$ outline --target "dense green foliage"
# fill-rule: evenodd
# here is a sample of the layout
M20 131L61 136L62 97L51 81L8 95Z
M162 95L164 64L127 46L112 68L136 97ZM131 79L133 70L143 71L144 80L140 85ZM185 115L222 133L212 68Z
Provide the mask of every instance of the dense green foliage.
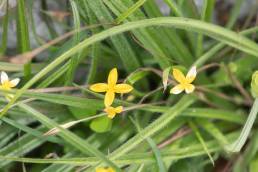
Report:
M6 13L0 19L1 35L0 42L0 70L8 73L10 78L20 77L21 81L15 89L1 89L0 105L2 109L0 113L1 122L0 129L0 171L58 172L85 171L93 172L98 167L111 167L117 171L138 172L162 172L166 171L181 172L191 171L206 172L213 171L258 172L258 141L256 117L258 110L258 79L256 70L258 70L258 27L254 23L258 5L244 18L244 22L238 19L244 0L237 0L232 8L225 23L221 24L213 20L216 10L216 0L203 0L202 8L198 9L193 0L166 0L162 1L170 8L169 16L164 15L155 0L69 0L65 3L58 2L63 7L55 11L50 9L49 1L39 0L40 9L35 9L35 0L19 0L15 8L8 8L8 0L0 0L0 8ZM104 95L90 91L89 86L95 83L105 83L111 68L117 68L119 77L118 83L124 82L133 86L133 91L122 96L116 95L114 106L123 106L124 110L112 119L108 118L104 110ZM192 93L170 94L169 91L175 84L171 69L176 68L186 73L193 66L197 66L198 73L193 83L197 89ZM8 48L8 37L15 36L8 33L12 21L16 22L17 35L16 36L17 44L14 51ZM49 35L46 39L38 33L34 13L40 13L42 20ZM13 94L12 98L6 99L7 94Z

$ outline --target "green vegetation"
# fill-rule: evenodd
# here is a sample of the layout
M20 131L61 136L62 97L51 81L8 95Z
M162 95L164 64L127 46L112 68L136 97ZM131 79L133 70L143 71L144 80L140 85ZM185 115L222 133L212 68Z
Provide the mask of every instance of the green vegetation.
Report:
M202 7L198 8L193 0L166 0L162 1L170 11L168 15L164 15L156 0L68 0L63 2L40 0L20 0L11 8L8 0L0 0L0 10L3 14L0 18L0 59L1 80L0 91L0 120L0 171L31 172L68 172L72 171L101 172L100 168L109 167L109 171L144 172L164 172L168 171L179 172L230 172L258 172L258 141L256 117L258 110L258 47L257 4L243 17L239 17L244 1L238 0L226 11L221 11L224 2L212 0L203 0ZM38 31L39 24L35 15L40 15L40 23L44 25L44 34ZM13 22L16 24L16 34L10 34ZM16 39L16 45L10 45L12 36ZM52 7L52 2L59 5ZM224 16L223 20L217 15Z

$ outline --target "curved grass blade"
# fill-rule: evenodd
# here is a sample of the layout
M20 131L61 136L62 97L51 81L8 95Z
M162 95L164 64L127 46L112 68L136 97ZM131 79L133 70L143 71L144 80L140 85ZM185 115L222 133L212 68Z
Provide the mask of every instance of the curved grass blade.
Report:
M244 145L245 144L250 132L253 125L255 121L258 111L258 99L256 99L252 107L251 111L248 116L248 118L246 122L240 135L236 141L231 144L227 146L226 145L226 150L230 152L239 152Z
M171 17L161 17L159 18L149 19L138 21L125 23L125 24L111 28L95 35L83 41L63 54L57 58L55 60L42 70L30 80L16 93L14 97L4 108L1 112L0 117L4 115L9 109L16 100L30 87L49 72L76 53L84 48L88 47L88 46L112 36L121 33L131 30L151 26L171 26L182 29L194 31L204 34L236 48L252 55L258 57L257 48L258 50L258 45L252 41L238 34L231 31L218 26L191 19L181 18L175 17L177 18Z
M200 142L208 156L212 164L214 165L214 161L206 144L200 133L198 129L193 122L189 121L189 124L190 126L193 130L196 136Z
M159 168L159 172L166 172L165 167L160 151L157 146L153 139L149 137L147 137L146 140L150 146L154 154L155 158L157 162L157 164ZM139 133L140 133L142 129L141 128L139 122L135 120L132 118L130 118L133 123L137 129Z
M0 156L0 159L6 160L10 160L20 162L30 163L45 164L47 163L58 164L83 165L93 165L97 163L98 163L99 159L95 157L88 157L84 158L80 157L68 158L48 159L30 158L22 158L11 156ZM196 144L194 145L190 145L186 147L182 148L177 148L172 151L165 151L161 152L162 157L166 160L172 161L173 160L179 160L185 158L195 157L196 156L204 155L207 153L203 150L203 146L200 144ZM132 153L130 154L121 156L121 157L114 161L116 164L123 165L134 164L151 163L155 163L155 159L150 155L153 153ZM207 147L210 151L211 152L213 152L221 150L221 146L217 144L217 141L213 140L214 141L209 141L206 143ZM231 141L235 139L239 133L235 132L225 136L229 141Z
M139 8L147 1L145 0L138 0L137 2L126 11L119 16L117 18L115 21L118 25L119 24L122 22L130 15Z
M118 167L103 154L103 153L96 149L87 142L71 132L59 126L57 123L50 119L46 116L29 106L25 104L19 104L19 108L20 107L24 110L30 114L42 123L47 127L51 129L52 128L57 128L61 131L58 134L69 143L75 147L83 153L87 155L94 155L107 164L115 169L117 170L115 171L121 172L120 168Z

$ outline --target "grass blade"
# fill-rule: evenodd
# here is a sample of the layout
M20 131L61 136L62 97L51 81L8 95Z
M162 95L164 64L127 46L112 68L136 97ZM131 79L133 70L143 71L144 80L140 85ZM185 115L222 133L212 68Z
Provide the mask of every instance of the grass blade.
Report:
M212 164L214 165L214 161L206 144L200 133L198 129L193 122L189 121L189 124L192 129L194 132L197 138L200 142L208 156Z
M133 22L126 23L122 25L111 28L95 35L83 41L68 51L57 58L51 63L36 75L19 90L11 101L4 108L0 115L0 117L4 115L16 100L30 87L49 72L66 60L70 58L70 56L75 54L82 49L88 46L105 39L108 37L131 30L138 28L141 28L151 26L174 26L174 27L188 30L190 29L199 33L202 33L214 38L222 42L230 45L245 52L258 57L257 48L258 50L258 45L252 41L238 34L215 25L202 22L190 19L180 18L166 17L162 17L164 18L159 18L149 19Z
M137 2L126 11L116 18L115 22L118 24L120 24L122 22L130 15L139 8L147 1L145 0L138 0Z
M19 41L17 41L20 53L24 53L30 50L30 41L28 28L28 24L26 18L25 0L19 0L17 3L17 40ZM24 75L26 80L28 80L30 78L31 72L31 62L28 62L28 63L24 65Z
M253 105L247 120L240 135L236 141L235 141L231 144L226 147L227 151L232 152L239 152L242 148L246 142L247 139L250 133L252 127L255 121L258 111L258 99L256 99Z
M55 122L50 119L46 116L37 111L29 106L25 104L20 104L19 107L20 107L24 110L30 114L50 129L55 127L59 129L60 131L58 134L69 143L78 149L83 153L87 155L94 155L104 162L108 165L109 165L115 169L119 172L121 171L119 167L118 167L112 162L107 158L106 159L105 155L98 150L96 149L87 142L82 139L71 132L61 127Z

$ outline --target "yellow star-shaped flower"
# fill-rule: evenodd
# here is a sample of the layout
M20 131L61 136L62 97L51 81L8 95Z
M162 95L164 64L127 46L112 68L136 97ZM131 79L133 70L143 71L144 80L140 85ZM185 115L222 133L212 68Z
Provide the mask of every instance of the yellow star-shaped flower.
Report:
M10 90L17 85L19 85L17 84L21 81L20 80L19 78L14 79L10 81L8 76L5 72L1 72L0 80L1 82L0 89L6 90ZM13 97L11 94L6 94L6 96L7 100L8 100Z
M107 107L103 110L107 113L107 114L109 118L113 119L116 115L117 113L121 113L123 111L123 107L121 106L119 106L115 108L111 106Z
M179 70L174 68L173 71L173 76L174 78L179 84L174 87L170 90L170 93L174 94L178 94L185 90L186 93L188 94L193 92L195 88L196 87L192 84L191 83L195 80L197 73L196 66L193 66L189 71L186 76L185 78L184 74Z
M115 97L115 93L127 93L131 91L132 91L133 87L127 84L117 84L118 76L117 69L115 68L113 68L110 72L109 74L107 83L100 83L94 84L90 86L90 89L95 92L106 92L104 102L105 106L108 107L113 103Z
M109 167L110 168L98 168L97 167L96 172L115 172L115 170L113 170L113 169Z

